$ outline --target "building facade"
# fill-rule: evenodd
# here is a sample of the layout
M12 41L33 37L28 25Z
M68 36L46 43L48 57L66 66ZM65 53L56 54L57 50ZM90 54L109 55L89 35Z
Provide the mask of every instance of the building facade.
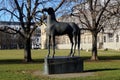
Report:
M98 49L111 49L120 50L120 29L117 29L117 30L113 32L109 30L104 32L103 34L101 31L98 35L97 39L98 41L97 40L98 44L97 42ZM0 32L0 49L19 49L24 48L24 40L19 35L15 35L9 34L2 32ZM36 30L33 34L32 39L31 37L32 43L31 41L31 46L33 49L37 49L41 48L42 49L46 49L47 47L47 41L46 28L47 28L46 24L44 24ZM90 32L89 31L85 31L81 33L81 37L80 48L86 50L91 50L92 46L92 36ZM71 45L70 41L67 35L63 35L65 36L60 36L56 37L56 48L59 49L70 49ZM0 22L0 26L5 26L18 27L21 25L18 23L4 22Z

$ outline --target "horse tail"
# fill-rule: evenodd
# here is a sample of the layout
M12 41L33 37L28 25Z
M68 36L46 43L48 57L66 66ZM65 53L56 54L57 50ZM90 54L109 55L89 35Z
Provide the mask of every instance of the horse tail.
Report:
M80 57L80 44L81 38L80 40L81 36L81 30L79 28L78 35L78 54Z

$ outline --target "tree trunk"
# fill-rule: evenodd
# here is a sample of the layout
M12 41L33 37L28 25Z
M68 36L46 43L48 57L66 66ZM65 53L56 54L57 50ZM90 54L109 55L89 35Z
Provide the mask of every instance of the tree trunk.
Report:
M28 37L25 41L24 56L24 57L25 62L31 62L32 61L31 54L31 39L29 38Z
M93 31L92 36L92 53L91 60L98 60L97 51L97 33L94 33Z

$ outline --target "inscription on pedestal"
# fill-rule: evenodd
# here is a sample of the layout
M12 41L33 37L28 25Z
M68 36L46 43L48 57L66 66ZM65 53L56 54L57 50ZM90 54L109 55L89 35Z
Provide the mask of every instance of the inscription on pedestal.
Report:
M44 69L45 74L56 74L69 73L73 73L82 72L83 70L83 59L82 59L79 57L63 57L59 56L61 57L57 56L59 57L49 58L45 58Z

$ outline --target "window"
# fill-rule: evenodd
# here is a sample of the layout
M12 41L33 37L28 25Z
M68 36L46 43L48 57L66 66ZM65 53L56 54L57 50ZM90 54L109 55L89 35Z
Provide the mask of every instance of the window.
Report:
M104 36L104 42L106 42L106 36Z
M119 37L120 36L116 35L116 42L119 42Z
M108 34L109 42L113 42L113 34L111 33Z

